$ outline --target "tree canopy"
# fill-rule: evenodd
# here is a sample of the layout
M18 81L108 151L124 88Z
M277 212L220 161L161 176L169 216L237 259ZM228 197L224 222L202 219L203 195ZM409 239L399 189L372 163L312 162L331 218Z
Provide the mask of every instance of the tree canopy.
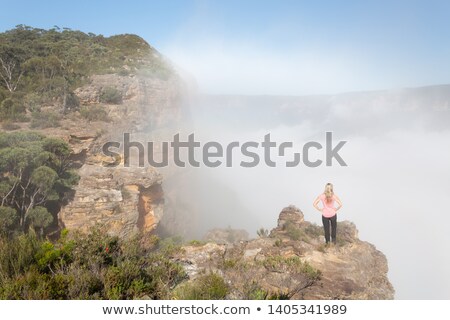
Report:
M38 229L42 232L54 219L45 206L51 201L61 202L65 195L78 180L77 174L70 170L70 149L66 142L59 139L47 137L33 132L18 132L14 133L0 133L0 230L25 229L30 226Z
M136 35L127 34L108 37L65 28L61 30L58 26L48 30L19 25L15 28L0 34L0 120L11 119L15 120L16 115L24 111L23 105L31 108L33 104L58 100L63 112L77 106L77 101L73 94L73 90L85 82L91 74L121 73L125 74L143 69L157 76L167 77L171 73L171 69L159 53L140 37ZM8 99L7 104L3 102Z

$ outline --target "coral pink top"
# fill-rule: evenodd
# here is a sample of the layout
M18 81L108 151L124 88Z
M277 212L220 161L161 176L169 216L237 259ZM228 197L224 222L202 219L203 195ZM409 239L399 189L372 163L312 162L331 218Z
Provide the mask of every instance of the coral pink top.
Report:
M327 218L330 218L336 215L336 210L334 206L335 200L336 198L333 194L332 200L328 202L325 194L321 194L319 197L322 202L323 206L322 211L322 215Z

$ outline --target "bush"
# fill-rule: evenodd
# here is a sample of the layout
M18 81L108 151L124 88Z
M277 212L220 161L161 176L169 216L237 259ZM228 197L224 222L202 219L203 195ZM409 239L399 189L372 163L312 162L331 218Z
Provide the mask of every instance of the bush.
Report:
M104 289L104 285L100 275L91 271L91 270L83 268L70 268L70 274L76 281L72 282L68 288L68 299L95 299L97 300L103 298Z
M186 273L181 265L168 259L164 251L156 249L156 244L150 247L143 246L144 236L121 241L116 237L112 237L98 229L94 229L92 233L88 234L77 233L71 236L65 229L61 233L61 238L57 241L39 240L33 233L17 236L0 236L0 295L0 299L134 299L138 298L163 299L170 298L170 290L186 278ZM219 287L211 279L209 284L216 288L208 293L215 297L220 295Z
M308 279L313 280L319 280L321 276L321 271L313 267L306 261L302 261L298 256L286 257L277 255L275 256L271 256L262 261L262 264L267 270L277 272L287 271L297 273L301 273L308 277Z
M81 116L89 121L100 121L109 122L110 120L105 109L100 106L94 105L96 106L86 106L81 108L80 112Z
M257 233L258 237L263 238L267 238L269 235L269 231L266 229L262 227L261 228L257 230Z
M283 227L283 228L290 239L295 240L293 241L305 240L305 233L293 223L291 221L287 221Z
M192 246L202 246L206 244L206 242L194 239L194 240L189 241L188 244Z
M58 114L54 112L49 111L47 112L36 112L32 113L32 117L30 127L33 128L37 128L42 129L54 127L59 127L60 125L61 116Z
M33 264L35 255L39 249L40 244L34 233L22 234L14 237L0 236L0 288L2 287L2 283L10 279L14 279L19 277L29 270L29 269Z
M43 103L43 98L41 95L32 92L27 94L24 99L24 102L27 110L33 113L34 112L40 112L42 103Z
M65 110L70 110L78 108L80 103L78 98L74 93L70 92L70 93L66 95L65 108Z
M111 104L121 104L122 102L122 95L120 91L115 88L111 87L104 87L100 95L100 102Z
M174 292L174 296L176 299L189 300L220 300L225 298L229 291L229 289L223 278L219 275L214 273L204 275L200 276L191 282L187 282L183 284L176 288Z
M309 224L306 226L302 226L300 227L291 221L287 221L283 226L283 230L285 231L287 236L292 240L297 241L302 241L307 243L311 243L310 242L312 238L316 238L323 234L322 228L314 224Z
M62 274L51 275L39 273L35 268L32 268L22 276L15 280L6 281L3 286L3 290L0 290L0 296L6 299L25 299L29 300L68 299L69 297L67 293L70 285L76 280L69 276Z
M309 279L314 280L320 280L322 276L322 272L319 270L310 265L307 261L304 261L302 265L302 269L301 270Z
M146 295L151 295L154 289L155 283L152 283L151 275L143 268L138 264L133 261L124 261L118 266L113 266L107 270L105 277L105 294L107 299L132 299L135 297L140 297Z
M247 284L244 288L244 300L265 300L269 297L269 292L260 286L257 282L253 281L251 283Z
M1 102L0 107L0 120L20 120L23 116L25 111L25 107L20 103L16 100L11 98L6 98Z
M240 261L239 260L235 258L231 259L225 259L225 257L221 263L221 267L224 269L233 269L237 267L238 267Z

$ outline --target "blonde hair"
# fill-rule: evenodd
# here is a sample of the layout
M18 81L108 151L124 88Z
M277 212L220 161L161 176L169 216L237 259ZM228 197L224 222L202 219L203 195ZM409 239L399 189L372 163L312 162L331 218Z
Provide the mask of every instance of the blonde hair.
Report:
M325 186L324 194L325 194L327 202L333 201L332 200L334 193L333 188L333 184L331 183L327 183Z

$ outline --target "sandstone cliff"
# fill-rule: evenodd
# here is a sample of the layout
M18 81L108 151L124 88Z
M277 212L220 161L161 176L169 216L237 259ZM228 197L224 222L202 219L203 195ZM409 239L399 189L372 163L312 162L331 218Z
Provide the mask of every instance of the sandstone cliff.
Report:
M204 244L199 243L183 247L182 252L175 259L182 263L189 276L189 281L194 281L200 275L211 272L219 273L231 288L230 299L282 298L299 299L394 299L394 290L387 277L388 267L386 257L371 244L358 239L358 233L354 224L345 221L338 224L338 242L336 246L326 247L323 244L322 228L305 221L302 212L296 208L292 206L283 209L279 216L278 225L267 237L225 245L212 242Z
M148 140L157 142L166 138L164 130L179 123L181 115L181 102L182 88L178 78L174 77L166 80L135 75L127 76L108 74L92 76L89 82L75 91L83 107L99 103L102 90L107 87L113 87L121 93L124 102L117 104L102 104L109 118L109 123L98 121L87 122L80 119L65 119L62 128L49 128L44 133L60 137L68 141L73 149L73 160L80 176L80 180L72 196L61 210L59 217L61 226L71 229L75 228L87 231L94 225L102 226L111 234L127 237L139 231L150 232L156 228L164 214L165 198L163 190L163 175L144 161L144 167L138 166L139 154L131 153L131 166L123 167L123 158L106 157L102 152L101 147L107 141L123 142L123 133L130 133L133 141L139 141L145 146ZM116 160L122 163L118 166L109 166Z

